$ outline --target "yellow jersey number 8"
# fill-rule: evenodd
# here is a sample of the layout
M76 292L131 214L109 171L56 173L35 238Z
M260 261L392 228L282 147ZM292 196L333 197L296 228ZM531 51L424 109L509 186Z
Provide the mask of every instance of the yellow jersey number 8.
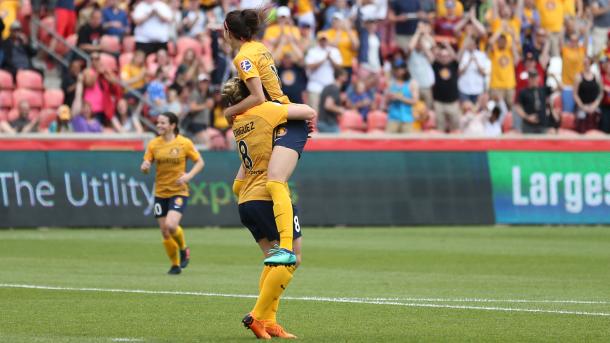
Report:
M242 160L244 167L249 170L252 170L254 166L253 165L253 161L249 155L248 151L248 147L245 141L242 140L238 142L238 145L240 156Z

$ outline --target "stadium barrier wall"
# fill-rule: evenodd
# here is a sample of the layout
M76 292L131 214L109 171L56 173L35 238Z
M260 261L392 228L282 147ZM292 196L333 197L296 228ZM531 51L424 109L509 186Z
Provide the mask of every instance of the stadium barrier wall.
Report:
M291 183L294 200L300 208L300 220L307 226L424 225L513 224L610 224L610 140L528 140L513 139L488 141L472 139L438 139L400 140L342 139L316 139L309 143ZM153 175L144 175L139 172L142 151L54 151L55 143L42 151L0 151L0 227L71 227L154 226L153 207ZM235 152L204 152L206 170L191 182L191 196L183 224L190 226L241 226L230 187L240 160Z

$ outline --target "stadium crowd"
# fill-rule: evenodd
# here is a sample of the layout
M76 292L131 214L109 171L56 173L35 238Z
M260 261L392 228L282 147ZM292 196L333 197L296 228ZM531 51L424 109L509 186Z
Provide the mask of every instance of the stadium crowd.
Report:
M316 126L319 132L455 133L490 136L509 134L610 134L610 0L370 0L278 0L270 13L270 21L260 39L268 46L275 60L284 91L292 101L306 103L319 110ZM231 140L229 126L222 113L219 91L222 84L235 73L230 47L224 44L223 23L225 12L241 8L259 8L268 2L264 0L97 0L14 1L0 0L0 28L2 35L0 54L0 132L144 132L140 118L152 123L163 110L177 113L182 120L181 130L197 143L223 149ZM86 53L90 62L41 28L29 24L34 18ZM43 79L51 68L61 69L61 90L44 88ZM43 44L65 58L70 66L64 67L39 49ZM46 61L46 68L35 68L34 57Z

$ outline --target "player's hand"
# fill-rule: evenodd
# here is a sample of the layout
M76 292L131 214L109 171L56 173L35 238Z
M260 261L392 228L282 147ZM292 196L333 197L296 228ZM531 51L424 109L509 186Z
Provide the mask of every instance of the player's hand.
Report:
M176 182L178 185L182 185L186 184L190 181L191 177L187 174L185 173L177 179Z
M151 163L148 161L143 161L143 162L140 168L142 172L142 173L146 174L150 171Z

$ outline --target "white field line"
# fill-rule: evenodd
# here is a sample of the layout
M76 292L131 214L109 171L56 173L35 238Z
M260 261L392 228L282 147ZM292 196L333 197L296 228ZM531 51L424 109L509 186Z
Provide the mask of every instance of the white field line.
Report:
M112 342L143 342L144 340L145 339L137 338L114 338L113 337Z
M599 316L610 317L610 313L602 312L592 312L561 310L554 310L523 308L501 307L456 305L421 303L409 303L386 300L389 298L380 298L385 300L377 300L365 298L343 298L321 297L297 297L285 296L284 300L310 301L319 302L346 303L380 305L385 305L428 308L436 308L491 311L535 313L562 314L588 316ZM212 293L206 292L172 291L159 291L132 289L85 288L64 287L39 285L17 284L10 284L0 283L0 288L13 288L30 289L87 292L129 293L133 294L170 295L182 295L216 297L239 298L256 298L257 295ZM485 300L491 302L492 299L461 299L465 302L480 300ZM431 299L420 299L414 298L409 300L402 299L408 301L431 301ZM452 301L456 301L459 299L437 299L433 301L443 302L447 300ZM581 304L581 302L574 300L567 300L571 304ZM564 302L559 300L555 300L556 304ZM588 304L592 302L583 302ZM601 302L605 304L609 302ZM535 303L535 300L530 302ZM502 302L498 300L496 302Z

